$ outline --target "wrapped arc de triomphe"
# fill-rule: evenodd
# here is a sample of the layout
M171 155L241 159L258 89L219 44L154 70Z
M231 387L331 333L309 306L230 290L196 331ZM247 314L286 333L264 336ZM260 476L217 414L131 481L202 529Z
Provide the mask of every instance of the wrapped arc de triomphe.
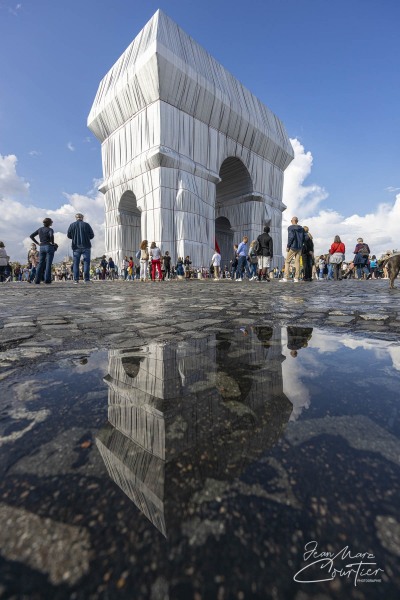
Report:
M194 267L208 266L217 241L225 265L232 256L232 245L246 235L252 240L262 232L262 226L269 223L274 241L276 265L282 261L281 251L282 193L284 171L293 158L293 150L282 122L208 53L159 9L102 80L88 118L88 126L102 144L103 183L100 189L105 196L106 252L120 265L125 255L134 256L142 239L156 242L164 252L168 249L173 260L190 255Z

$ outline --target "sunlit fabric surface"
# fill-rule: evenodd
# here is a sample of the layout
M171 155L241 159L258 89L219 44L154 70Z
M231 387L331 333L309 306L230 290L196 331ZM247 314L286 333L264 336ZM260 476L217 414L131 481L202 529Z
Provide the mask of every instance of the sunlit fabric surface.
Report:
M142 239L156 242L164 251L169 250L174 261L179 256L190 255L194 266L208 265L215 246L216 219L227 218L233 244L245 234L252 240L262 231L263 224L269 223L277 251L281 249L281 229L283 172L293 158L293 151L282 122L172 20L159 9L102 80L88 118L88 126L101 142L104 181L100 189L105 193L106 227L106 251L120 264L125 255L133 255Z

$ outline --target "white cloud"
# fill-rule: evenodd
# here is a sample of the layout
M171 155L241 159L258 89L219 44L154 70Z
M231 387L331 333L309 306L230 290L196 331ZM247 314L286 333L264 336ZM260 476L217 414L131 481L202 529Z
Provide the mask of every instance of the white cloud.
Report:
M18 176L16 170L17 162L17 157L14 155L2 156L0 153L0 198L4 196L15 197L20 197L27 196L30 186L22 177Z
M74 152L75 150L75 148L71 142L68 142L67 147L71 152Z
M393 193L399 191L400 191L400 187L387 186L389 187L385 188L385 191L387 191L391 193Z
M12 155L4 157L0 156L0 238L5 244L11 259L25 262L28 248L31 242L29 235L42 225L42 221L46 217L53 218L56 243L60 244L55 260L60 260L70 251L71 243L67 238L66 234L69 224L75 221L75 212L82 212L85 216L85 220L91 224L95 234L93 245L92 256L98 256L104 254L104 196L94 189L87 195L65 193L66 202L57 208L50 210L21 202L23 194L29 202L29 184L16 174L17 158Z
M315 252L319 254L328 252L335 235L339 235L346 246L346 258L352 258L357 237L362 237L368 244L373 254L379 256L388 250L400 248L400 238L398 230L398 224L400 216L400 193L393 203L379 203L374 212L362 215L356 214L346 217L338 211L320 206L328 197L328 193L318 184L304 185L311 172L313 159L310 151L306 152L302 144L296 139L291 140L295 155L294 159L285 172L283 200L288 209L283 213L283 254L285 251L287 238L286 229L293 215L298 216L300 223L309 227L314 239Z
M287 227L290 223L292 216L296 215L302 220L309 217L314 214L320 203L328 197L328 193L321 186L314 184L304 186L304 182L311 172L313 162L313 158L310 151L306 152L302 144L296 139L290 139L294 152L294 159L285 172L284 178L283 201L287 208L283 215L283 227Z
M341 336L339 337L335 334L331 334L324 332L314 330L313 335L308 345L311 348L316 348L319 354L340 352L343 347L353 350L361 349L373 353L377 360L383 361L388 356L392 362L392 366L395 370L400 371L400 347L394 343L389 345L386 341L375 339L368 339L349 336Z
M41 152L36 150L31 150L29 153L30 156L35 157L40 156L41 154Z

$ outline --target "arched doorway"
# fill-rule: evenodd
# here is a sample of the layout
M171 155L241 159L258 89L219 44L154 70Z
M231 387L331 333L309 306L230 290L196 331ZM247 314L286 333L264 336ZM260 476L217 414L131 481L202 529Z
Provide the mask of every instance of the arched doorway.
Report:
M229 157L222 163L219 174L221 180L216 187L215 235L217 243L221 252L222 266L229 263L233 256L233 244L239 242L243 235L249 235L250 233L252 219L246 203L252 199L253 189L252 181L249 173L242 161L235 157Z
M121 197L119 204L119 219L121 234L121 256L134 256L140 245L141 239L141 212L137 206L136 197L132 191L126 191Z

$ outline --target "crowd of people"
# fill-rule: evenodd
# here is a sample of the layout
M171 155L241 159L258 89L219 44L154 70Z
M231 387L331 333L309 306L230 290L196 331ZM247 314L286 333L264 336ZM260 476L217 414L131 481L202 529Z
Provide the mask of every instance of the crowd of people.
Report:
M384 264L384 259L392 254L389 250L379 262L375 254L371 254L369 246L362 238L358 238L352 253L353 259L347 263L345 257L346 248L339 235L335 236L331 245L327 252L318 256L314 255L314 244L313 237L308 227L300 225L297 217L292 217L291 224L288 228L287 251L283 277L279 280L284 283L290 280L297 282L301 279L305 281L320 280L339 280L351 278L362 279L375 279L379 277L387 277L385 267L381 268L380 263Z
M265 226L262 233L249 243L248 237L244 236L241 242L233 246L231 260L223 265L220 250L216 249L207 266L196 267L189 256L179 257L174 265L169 251L162 252L155 242L142 241L134 256L125 256L121 265L117 265L112 257L103 256L91 265L91 241L94 237L94 232L81 213L76 213L74 222L68 228L67 237L71 239L72 261L53 265L54 255L58 248L55 242L51 218L45 218L42 226L30 235L32 242L25 265L11 263L4 244L0 241L0 282L14 281L38 284L50 284L54 281L71 281L75 284L90 283L94 280L157 281L200 279L212 278L215 282L226 278L236 282L251 281L269 281L276 279L283 283L303 281L308 282L315 280L374 279L388 276L379 263L392 254L389 250L379 261L362 238L357 238L351 262L345 259L346 248L339 235L335 236L330 247L325 254L315 255L313 237L307 226L301 226L294 216L288 229L287 250L284 268L272 267L274 252L270 228Z

